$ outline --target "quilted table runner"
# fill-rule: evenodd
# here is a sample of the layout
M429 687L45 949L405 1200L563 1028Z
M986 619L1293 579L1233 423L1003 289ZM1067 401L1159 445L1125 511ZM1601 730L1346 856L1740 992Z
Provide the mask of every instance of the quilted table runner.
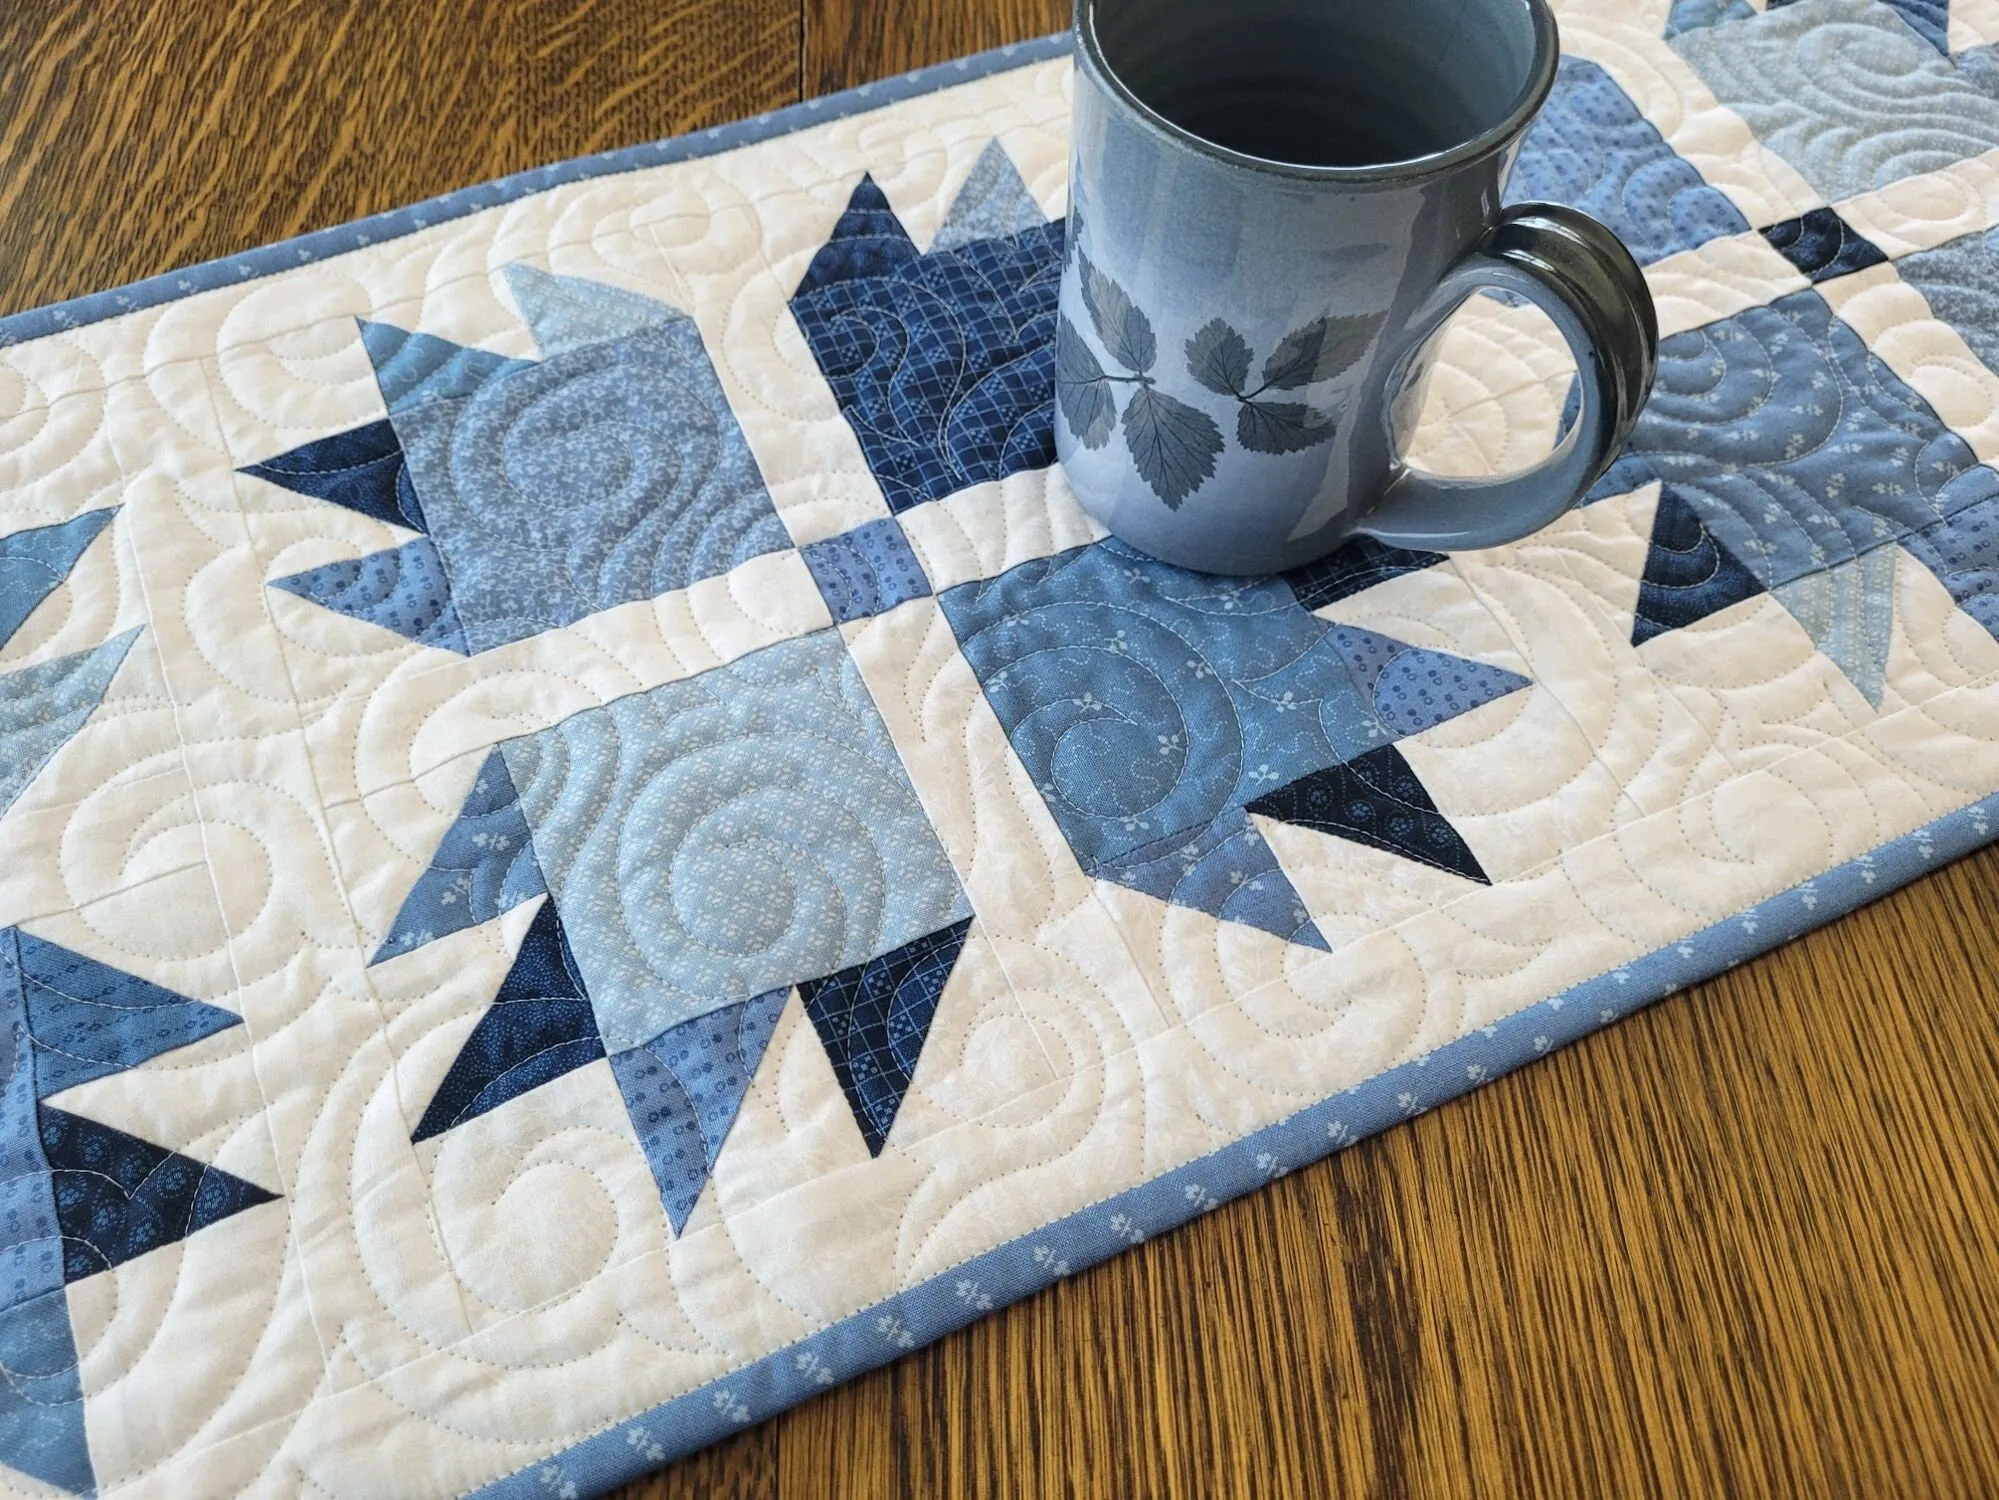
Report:
M1991 837L1999 782L1999 169L1999 2L1980 0L1569 0L1559 84L1517 167L1515 194L1575 202L1609 221L1648 269L1666 333L1658 389L1625 455L1582 508L1521 545L1447 558L1361 543L1288 577L1222 580L1172 571L1103 537L1051 467L1069 72L1061 37L690 138L563 166L0 323L0 995L11 1037L0 1089L0 1489L10 1494L584 1495L702 1445L1850 909ZM1459 473L1520 466L1558 433L1570 369L1554 331L1532 310L1479 298L1460 317L1431 391L1424 461Z

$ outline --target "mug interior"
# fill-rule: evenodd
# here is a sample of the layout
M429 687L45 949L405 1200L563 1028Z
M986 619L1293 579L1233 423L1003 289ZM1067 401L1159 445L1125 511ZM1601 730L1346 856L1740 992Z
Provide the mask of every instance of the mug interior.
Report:
M1376 168L1431 158L1505 129L1533 107L1543 65L1535 0L1080 0L1079 25L1109 71L1139 102L1177 129L1225 152L1305 168Z

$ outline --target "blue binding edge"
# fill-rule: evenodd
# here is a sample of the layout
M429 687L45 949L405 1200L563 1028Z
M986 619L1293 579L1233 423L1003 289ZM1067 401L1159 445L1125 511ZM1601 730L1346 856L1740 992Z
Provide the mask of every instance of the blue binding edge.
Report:
M696 133L551 164L412 205L107 290L0 317L0 347L16 345L340 255L572 183L711 156L1069 53L1072 43L1067 31L898 76Z
M476 1492L491 1497L582 1496L616 1487L897 1357L1294 1170L1456 1097L1649 1005L1837 919L1990 842L1999 817L1997 793L1623 967L1594 978L1300 1112L1171 1172L1026 1234L706 1385L634 1417Z

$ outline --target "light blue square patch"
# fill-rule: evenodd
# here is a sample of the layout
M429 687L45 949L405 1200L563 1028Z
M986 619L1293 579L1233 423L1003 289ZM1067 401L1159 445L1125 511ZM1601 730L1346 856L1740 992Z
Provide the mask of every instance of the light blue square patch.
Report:
M1848 198L1915 174L1932 172L1999 146L1999 101L1966 76L1892 9L1876 0L1797 0L1752 18L1684 30L1670 44L1694 67L1720 102L1741 116L1764 144L1795 167L1829 202Z
M609 1053L646 1044L678 1022L866 962L966 918L971 909L855 665L836 631L826 631L765 649L730 665L574 716L553 729L501 745L547 885L558 907Z

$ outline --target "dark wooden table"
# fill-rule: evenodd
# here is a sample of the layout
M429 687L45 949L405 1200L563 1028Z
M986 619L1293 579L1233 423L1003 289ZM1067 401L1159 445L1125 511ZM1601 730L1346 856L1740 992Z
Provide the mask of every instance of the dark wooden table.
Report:
M1999 854L1986 852L1807 939L917 1353L627 1491L644 1497L1344 1495L1999 1496ZM0 0L0 311L83 293L571 155L677 133L1060 26L1061 0L182 0Z

